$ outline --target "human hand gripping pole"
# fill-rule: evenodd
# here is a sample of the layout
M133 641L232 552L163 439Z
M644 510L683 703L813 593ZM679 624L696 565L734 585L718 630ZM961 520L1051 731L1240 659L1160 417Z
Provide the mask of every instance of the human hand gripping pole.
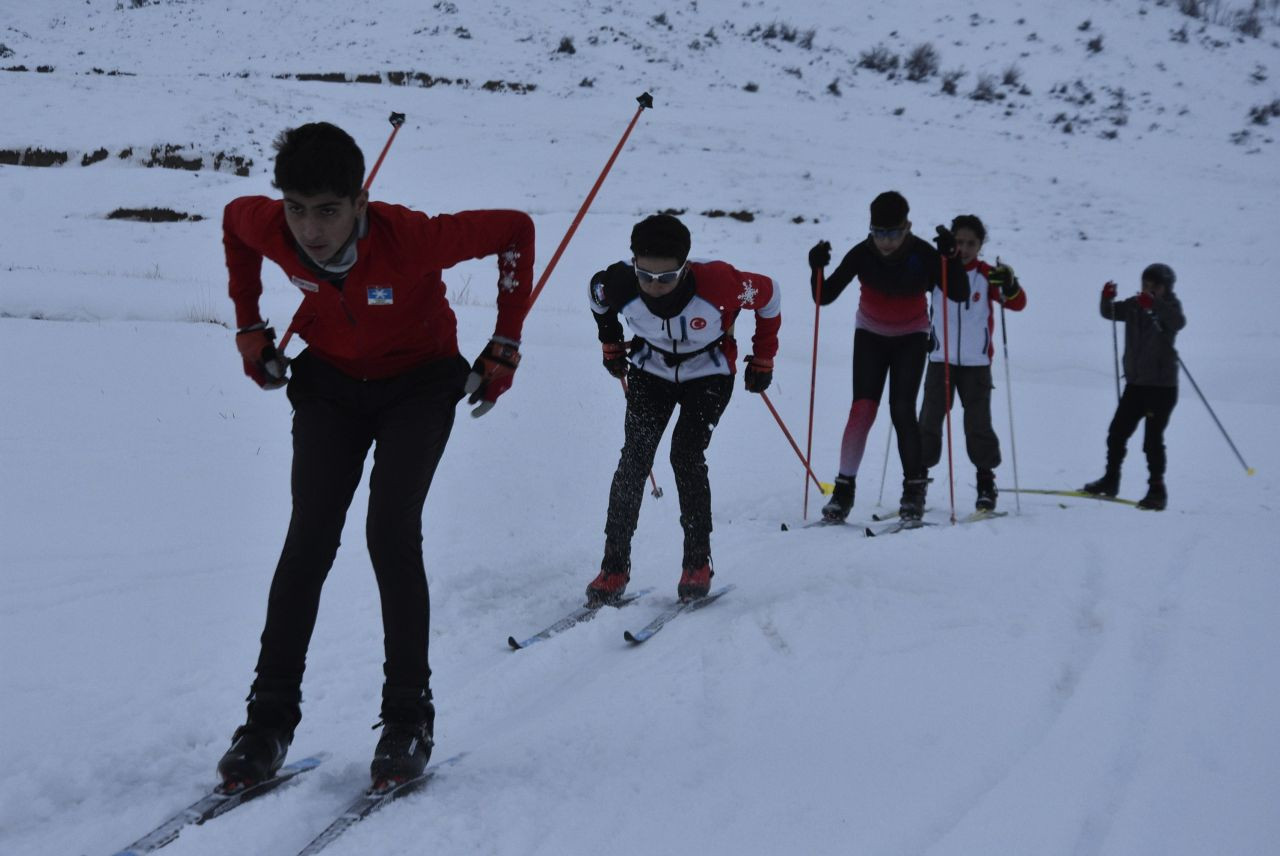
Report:
M468 403L478 405L470 412L473 417L482 416L493 408L498 397L510 388L520 361L519 342L495 335L474 362L464 387L464 394L469 395Z
M289 362L275 346L275 333L265 320L237 330L235 342L243 361L245 374L253 380L263 389L277 389L287 385Z

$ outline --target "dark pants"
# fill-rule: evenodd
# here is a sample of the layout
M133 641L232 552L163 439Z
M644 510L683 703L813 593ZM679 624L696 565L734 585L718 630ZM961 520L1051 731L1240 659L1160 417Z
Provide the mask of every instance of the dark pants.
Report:
M1126 453L1127 442L1136 429L1139 422L1145 419L1143 451L1146 455L1150 477L1154 480L1163 479L1167 462L1163 436L1177 401L1177 386L1169 387L1126 384L1116 411L1108 429L1107 442L1107 472L1118 476Z
M606 525L605 570L622 571L629 561L631 540L637 523L646 482L662 435L677 405L681 408L672 434L670 458L678 493L684 539L683 567L696 569L709 561L712 524L710 486L704 453L710 442L712 433L729 401L733 387L732 376L716 375L675 383L641 370L633 369L629 372L623 448L612 483Z
M992 375L990 366L950 366L950 400L947 395L944 363L931 361L928 365L920 417L923 464L929 469L940 462L943 445L943 422L958 393L964 411L963 426L968 457L978 470L995 470L1001 462L999 442L992 425L991 408Z
M889 385L889 408L896 435L903 472L908 478L923 474L920 433L916 413L916 402L927 356L928 334L924 332L893 336L886 336L857 328L854 337L853 360L853 401L842 442L840 472L845 475L856 475L865 449L866 440L887 380Z
M384 633L386 689L427 690L430 673L428 662L429 598L422 553L422 509L434 473L449 436L469 366L460 356L441 360L389 379L360 381L305 353L293 362L288 394L293 406L292 514L285 543L272 581L254 691L297 693L317 615L321 589L335 558L348 507L361 477L366 454L374 446L366 527L367 546L380 592Z

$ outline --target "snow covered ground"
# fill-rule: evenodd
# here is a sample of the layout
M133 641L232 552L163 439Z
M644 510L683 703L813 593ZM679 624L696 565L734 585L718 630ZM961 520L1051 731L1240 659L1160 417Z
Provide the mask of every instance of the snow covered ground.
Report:
M1280 22L1266 3L1260 39L1200 21L1158 2L988 3L979 14L947 3L685 2L639 9L601 2L293 4L60 1L6 7L0 37L0 70L0 151L67 151L60 168L0 167L0 853L109 854L201 792L242 713L271 573L288 517L289 405L243 379L231 339L219 231L221 205L238 194L269 193L270 138L283 127L321 118L339 123L376 157L392 109L409 114L373 195L430 211L515 206L535 216L541 272L646 89L655 97L529 319L515 387L483 420L461 416L426 506L439 759L469 753L429 788L353 830L332 853L1272 854L1280 837L1280 626L1275 622L1280 389L1274 378L1279 163L1271 125L1250 124L1249 110L1277 100ZM679 572L678 511L668 464L654 468L667 496L644 501L632 582L655 596L522 653L505 647L573 606L597 568L609 480L621 441L622 394L603 369L584 295L590 273L625 255L631 223L658 208L686 209L696 253L774 276L785 290L782 347L771 397L798 438L806 428L812 323L804 254L820 238L845 249L862 236L869 198L891 187L909 196L918 232L972 210L992 229L985 255L1015 266L1031 302L1008 326L1020 483L1072 488L1099 474L1114 398L1110 326L1096 315L1097 290L1111 278L1128 294L1149 261L1172 264L1189 321L1178 350L1257 476L1247 477L1186 378L1169 432L1171 510L1157 515L1089 501L1023 496L1020 515L869 541L853 530L801 529L802 469L764 405L738 388L710 449L717 580L738 590L633 651L621 638L673 594ZM381 674L381 625L363 537L363 490L327 587L310 659L295 757L324 748L334 758L292 789L183 834L167 854L293 854L366 781ZM814 468L831 478L848 404L853 294L822 312ZM491 266L473 262L447 274L467 355L481 348L493 323ZM878 44L903 58L921 42L938 49L941 71L964 69L956 94L856 66ZM887 424L873 430L853 517L866 522L876 507ZM995 421L1005 443L1001 508L1015 510L1003 366L996 365ZM263 311L282 329L298 300L284 277L268 270ZM166 206L204 219L157 225L105 219L115 207ZM205 158L199 171L142 167L154 146ZM1139 497L1146 477L1136 438L1121 493ZM971 507L973 474L957 447L956 498ZM946 471L934 470L932 520L946 523ZM384 75L380 84L297 80L325 72ZM394 87L387 71L421 72L453 83ZM253 159L247 176L209 168L216 153ZM989 74L1006 98L982 103L966 96ZM882 503L897 502L895 455ZM701 212L752 212L750 223ZM998 83L1016 64L1019 86Z

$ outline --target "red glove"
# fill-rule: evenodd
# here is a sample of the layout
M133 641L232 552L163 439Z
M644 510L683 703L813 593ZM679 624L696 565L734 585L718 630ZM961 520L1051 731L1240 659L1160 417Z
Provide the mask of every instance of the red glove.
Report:
M625 378L628 370L627 349L626 344L622 342L602 342L603 366L613 376L620 379Z
M275 347L275 334L273 328L266 326L266 322L260 322L238 331L235 339L237 348L243 360L244 373L264 389L277 389L287 384L288 360L278 353Z
M514 373L520 362L519 343L494 337L475 361L463 391L470 395L469 404L479 404L471 412L472 417L479 417L491 410L499 397L512 386Z
M744 387L748 392L757 393L763 393L771 384L773 369L773 360L749 355L746 359L747 366L744 372Z
M1150 311L1154 306L1155 301L1153 295L1148 292L1143 291L1138 294L1136 298L1138 305L1145 311Z
M1103 287L1102 292L1102 299L1113 301L1117 295L1118 291L1116 283L1112 281L1108 281Z

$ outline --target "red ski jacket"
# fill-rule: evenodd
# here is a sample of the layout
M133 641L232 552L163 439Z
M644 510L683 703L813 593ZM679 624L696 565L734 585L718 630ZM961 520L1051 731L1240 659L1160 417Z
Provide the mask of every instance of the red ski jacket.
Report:
M372 202L367 206L368 233L357 241L357 262L339 282L330 282L303 261L286 224L282 200L258 196L237 198L225 207L223 226L230 295L235 305L238 328L260 322L261 268L264 257L276 263L304 296L291 325L313 353L352 377L371 379L397 375L425 362L458 355L456 319L447 301L441 271L467 259L498 254L498 316L494 335L519 341L531 291L535 225L526 213L508 210L479 210L432 216L396 205Z

